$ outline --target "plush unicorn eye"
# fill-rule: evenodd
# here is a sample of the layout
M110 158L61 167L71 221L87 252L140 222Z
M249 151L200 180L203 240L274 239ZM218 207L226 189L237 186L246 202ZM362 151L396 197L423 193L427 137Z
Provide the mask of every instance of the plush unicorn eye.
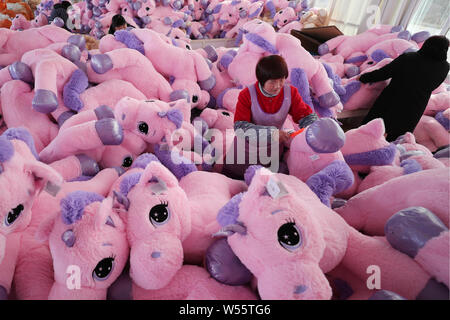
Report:
M197 95L194 95L192 98L192 102L194 103L198 102L199 99Z
M188 45L186 45L186 49L191 50L191 47Z
M8 212L8 214L5 219L5 225L8 226L9 226L15 222L23 211L24 210L24 206L21 204L15 208Z
M368 62L369 65L373 65L374 63L375 62L372 61Z
M293 251L301 246L301 234L294 222L288 222L280 227L278 230L278 241L283 248L289 251Z
M126 168L130 167L132 165L133 161L132 157L129 156L123 159L123 161L122 166Z
M170 212L168 209L168 203L162 203L152 207L150 211L149 216L150 221L155 227L160 226L166 223L170 218Z
M140 122L138 126L138 130L142 133L146 135L148 134L148 130L149 128L148 124L144 122Z
M93 272L93 279L99 281L104 281L108 279L114 268L115 263L114 262L114 257L107 257L109 258L102 259L97 265Z
M222 112L222 114L226 116L230 116L230 113L226 112Z

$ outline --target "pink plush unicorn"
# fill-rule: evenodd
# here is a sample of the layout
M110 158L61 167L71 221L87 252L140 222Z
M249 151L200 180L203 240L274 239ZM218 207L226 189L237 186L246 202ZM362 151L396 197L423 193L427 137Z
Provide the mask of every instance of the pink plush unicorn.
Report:
M107 196L113 183L117 180L120 174L120 170L112 168L102 170L89 180L83 179L79 181L64 182L61 187L60 191L54 197L46 193L41 193L33 204L32 210L33 214L31 222L28 228L23 232L21 245L14 277L14 289L17 299L24 300L44 300L48 299L50 291L55 282L52 255L50 250L48 241L43 242L37 237L38 231L42 235L43 227L46 223L52 223L54 215L49 216L49 212L53 213L57 213L61 211L60 201L65 198L71 193L82 191L97 194L103 196ZM60 172L64 173L67 169ZM86 166L86 162L82 165Z
M9 128L0 137L0 186L3 191L0 196L0 210L2 223L0 227L0 299L6 299L10 291L18 252L20 245L20 235L30 223L32 216L31 208L36 197L45 189L49 192L55 194L62 183L62 178L55 170L37 160L37 156L32 137L26 129L20 128Z
M11 30L15 30L22 31L31 28L31 22L25 18L25 16L21 14L17 14L12 20L12 24L10 28Z
M273 174L265 168L255 171L247 192L236 197L220 210L217 218L223 228L221 234L225 235L232 252L241 262L236 261L229 252L214 252L217 257L213 260L223 273L232 275L234 270L241 270L239 263L243 264L257 279L257 288L261 299L294 299L298 300L327 299L332 298L332 289L325 274L340 266L346 268L362 281L367 282L367 267L375 265L385 271L380 273L381 279L381 289L394 292L408 299L420 299L429 298L440 299L448 297L448 291L441 286L411 258L391 247L384 238L366 236L351 227L338 215L322 204L308 186L294 177L281 174ZM217 276L218 272L211 272L212 276Z
M351 170L345 162L342 154L339 150L344 146L346 137L343 131L335 120L328 118L323 118L313 123L304 131L295 137L292 141L287 159L287 164L291 175L295 176L307 184L318 196L323 203L330 207L331 206L330 199L332 195L340 193L344 191L354 183L354 178Z
M177 100L181 98L185 98L195 107L202 109L209 103L209 94L204 90L209 90L213 88L215 84L215 79L206 61L199 53L174 46L166 42L154 31L147 29L134 29L130 31L118 30L113 37L105 37L101 40L100 47L101 52L105 48L111 49L115 47L120 47L124 46L137 50L146 56L152 63L156 70L164 76L172 79L171 86L174 91L171 96L171 100ZM177 60L177 64L172 62Z
M445 111L438 113L435 118L428 116L424 115L419 122L416 128L413 133L415 136L418 143L423 145L427 147L431 152L434 152L441 147L448 145L450 141L450 108Z
M424 170L392 179L376 187L369 189L354 196L343 206L335 210L352 226L367 233L373 235L384 235L384 226L388 219L397 212L405 208L416 206L420 206L426 208L431 211L448 227L449 223L449 211L448 194L449 190L448 177L448 168ZM384 199L380 202L378 199Z
M334 38L321 45L318 50L320 55L323 55L329 53L338 54L345 58L347 63L351 63L360 64L367 59L365 52L374 45L385 40L393 39L397 38L409 40L412 35L406 31L401 31L401 27L394 27L386 25L378 25L360 34L353 36L347 36L343 35Z
M17 61L21 60L23 54L34 49L44 48L53 43L58 42L67 42L72 34L64 29L51 25L46 25L38 28L33 28L19 32L8 29L2 28L0 34L0 65L5 66Z
M84 300L88 299L97 300L106 299L107 289L121 273L127 261L129 249L124 225L120 218L114 211L112 207L113 203L112 198L103 199L99 194L80 191L68 194L61 202L60 215L56 215L53 219L49 219L43 223L39 232L41 239L48 237L49 245L53 260L53 267L55 271L55 282L48 296L49 300ZM79 277L78 282L73 283L71 287L67 278L67 272L73 272Z
M292 7L288 7L284 9L277 12L274 17L273 22L273 26L279 28L278 32L282 33L286 33L290 34L290 30L303 30L303 24L299 21L300 17L296 13Z
M369 174L371 166L383 166L393 164L398 151L394 144L389 144L384 137L385 131L384 123L382 119L375 119L367 124L355 129L350 130L346 132L346 138L345 143L341 150L345 160L352 170L354 175L354 184L347 190L336 195L338 197L347 199L351 197L355 194L362 179L358 174Z
M170 101L170 95L173 91L170 85L164 77L159 73L155 69L151 62L144 56L137 51L126 48L122 48L111 51L104 54L93 55L88 65L87 72L90 81L96 83L101 83L108 80L116 79L125 80L132 84L149 99L156 99L166 101ZM139 76L143 73L147 75L144 77Z

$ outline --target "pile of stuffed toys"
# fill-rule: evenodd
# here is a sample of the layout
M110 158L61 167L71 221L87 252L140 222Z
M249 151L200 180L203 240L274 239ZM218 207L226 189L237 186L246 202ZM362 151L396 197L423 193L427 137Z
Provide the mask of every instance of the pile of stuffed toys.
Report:
M405 51L417 49L429 35L422 33L414 35L391 26L378 26L362 34L335 38L320 47L320 56L311 56L296 38L257 18L239 24L240 44L238 49L208 47L191 51L189 45L149 28L133 28L102 36L97 49L87 50L85 38L52 24L20 30L0 29L0 192L0 299L218 299L223 300L292 299L449 299L449 93L445 83L435 92L416 132L406 134L391 144L384 139L385 128L381 118L345 133L334 118L340 111L369 107L386 84L369 86L356 81L356 75L381 67ZM242 181L222 174L223 160L234 138L233 116L239 90L256 81L253 70L260 57L278 53L286 59L290 75L288 81L298 89L303 98L320 115L320 119L292 138L283 160L290 174L274 173L261 166L249 166ZM91 1L83 2L91 10L123 10L132 7L135 13L153 2ZM265 6L274 16L297 9L292 0L285 8L276 1L266 1ZM166 1L157 8L183 8L182 3ZM296 130L300 129L289 117L283 128ZM371 270L378 270L378 281L370 286ZM47 10L46 3L41 3L39 10ZM194 8L204 2L193 1Z

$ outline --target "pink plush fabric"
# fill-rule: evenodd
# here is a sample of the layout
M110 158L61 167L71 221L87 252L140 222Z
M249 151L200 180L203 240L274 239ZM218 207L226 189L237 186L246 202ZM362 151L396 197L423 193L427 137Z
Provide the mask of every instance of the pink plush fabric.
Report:
M449 130L443 127L443 125L436 120L436 118L424 115L419 122L415 130L414 131L414 135L418 143L423 145L429 149L432 152L436 151L440 147L448 145L450 142L450 135ZM449 118L450 114L450 108L445 111L443 115Z
M424 247L420 249L414 259L428 272L432 275L439 281L445 284L449 287L449 256L450 249L449 248L450 241L449 232L447 231L442 233L439 236L429 240Z
M216 219L217 211L224 205L235 195L246 190L248 186L242 181L234 180L217 173L213 173L198 171L191 173L180 180L179 185L185 192L189 200L190 204L192 227L190 235L183 241L184 259L186 263L194 264L198 264L202 262L206 250L213 241L212 234L219 231L220 227Z
M448 181L448 168L427 170L395 178L377 187L369 189L354 196L342 207L335 210L351 225L357 229L372 235L383 235L385 222L397 212L408 207L419 206L427 208L438 216L447 227L449 224L449 208L448 195L450 191Z
M39 152L51 142L58 132L58 128L56 124L52 122L46 114L39 113L32 109L32 101L34 96L34 92L28 84L19 80L13 80L4 84L1 89L2 110L4 120L7 126L12 128L21 126L27 128L30 132L33 138L37 152Z
M431 277L412 259L391 247L384 238L366 236L349 226L343 219L321 203L308 187L295 177L279 174L273 174L263 168L255 173L248 190L238 205L238 213L228 225L223 224L223 231L228 233L228 242L233 251L245 266L254 274L258 282L258 291L262 299L330 299L332 295L331 287L324 273L328 273L338 266L342 266L363 281L367 281L367 268L371 265L378 265L384 271L380 274L382 289L389 290L413 300L422 292ZM369 256L361 252L373 252ZM401 270L396 265L402 265Z
M164 288L157 290L144 290L133 283L133 298L137 300L257 300L257 296L249 288L242 286L229 286L222 284L211 278L207 271L199 266L189 265L184 265Z
M97 56L93 56L89 64L87 74L91 82L97 83L101 83L105 81L115 79L124 80L132 84L149 99L157 99L165 101L170 101L169 97L172 89L166 79L156 71L152 63L141 54L135 50L124 48L111 51L106 54L113 65L105 72L98 73L93 65ZM144 73L146 77L140 77Z

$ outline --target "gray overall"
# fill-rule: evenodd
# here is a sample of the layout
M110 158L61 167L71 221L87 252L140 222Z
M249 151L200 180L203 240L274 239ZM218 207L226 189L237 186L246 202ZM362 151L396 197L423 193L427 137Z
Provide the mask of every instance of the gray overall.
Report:
M269 168L275 172L279 172L279 164L284 148L278 141L268 141L267 133L242 135L237 132L233 144L227 154L222 173L232 178L238 179L242 179L247 168L252 165L261 165ZM251 102L252 123L257 126L266 126L268 131L275 127L280 130L285 122L289 113L291 105L291 89L289 85L285 83L284 88L284 97L281 108L275 114L271 114L264 112L259 104L255 84L248 87L250 92ZM272 149L277 146L278 154L274 153L272 159ZM245 133L249 133L248 129Z

